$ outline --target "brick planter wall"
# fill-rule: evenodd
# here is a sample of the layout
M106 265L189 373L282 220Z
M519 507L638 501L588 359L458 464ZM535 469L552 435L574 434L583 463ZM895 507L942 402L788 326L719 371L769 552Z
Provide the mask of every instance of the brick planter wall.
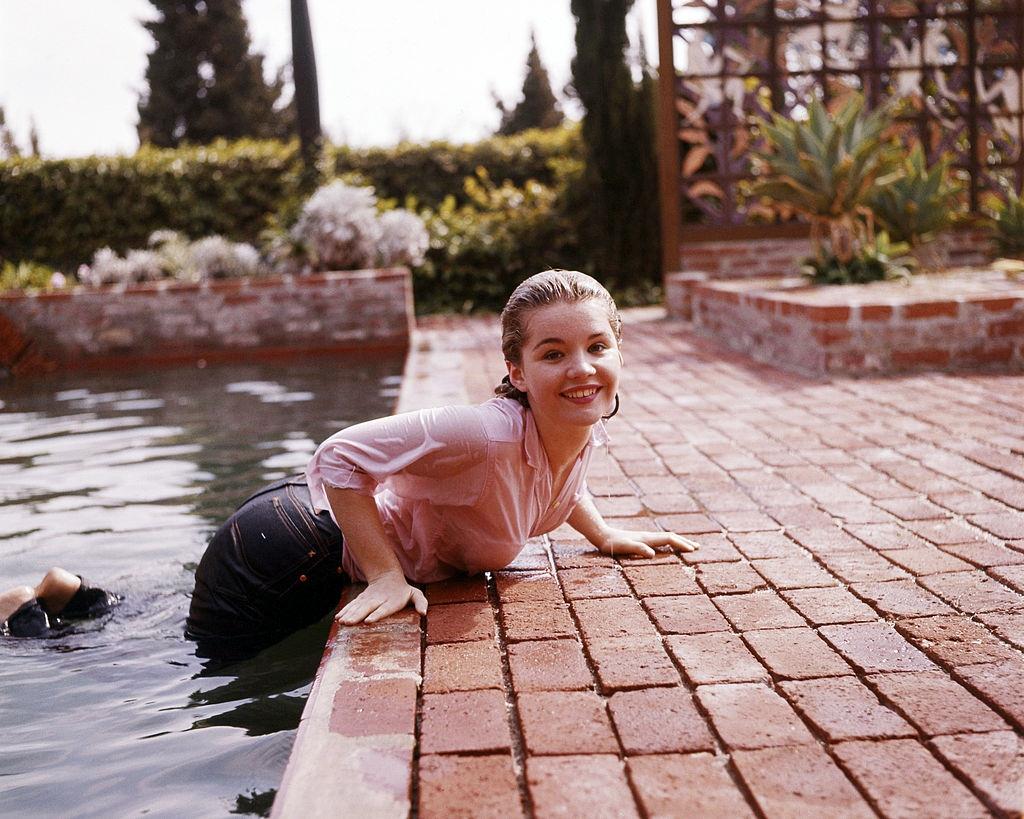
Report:
M810 238L759 238L706 241L687 241L680 246L680 272L670 273L665 280L666 305L670 315L685 319L691 318L691 297L693 287L701 281L795 275L802 260L812 253ZM947 260L950 267L980 266L992 261L989 234L982 228L962 228L942 235L930 246L935 255ZM696 234L699 229L691 228Z
M994 271L963 272L957 275L915 278L912 285L884 282L861 286L809 287L800 278L709 282L695 284L692 291L692 316L695 329L728 347L760 361L805 374L858 374L904 372L923 369L1024 369L1024 282L1013 282Z
M127 363L166 362L339 351L368 347L406 348L414 321L410 273L405 267L242 280L226 280L196 284L164 282L97 289L79 287L65 292L29 295L18 293L0 294L0 372L20 376L65 369L110 367Z

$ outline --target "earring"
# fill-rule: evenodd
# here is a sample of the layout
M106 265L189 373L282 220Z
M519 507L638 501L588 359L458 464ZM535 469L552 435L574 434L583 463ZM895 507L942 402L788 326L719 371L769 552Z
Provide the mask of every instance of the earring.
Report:
M611 413L605 416L601 416L603 420L607 420L611 418L617 414L619 410L620 406L620 402L618 393L616 393L614 407Z

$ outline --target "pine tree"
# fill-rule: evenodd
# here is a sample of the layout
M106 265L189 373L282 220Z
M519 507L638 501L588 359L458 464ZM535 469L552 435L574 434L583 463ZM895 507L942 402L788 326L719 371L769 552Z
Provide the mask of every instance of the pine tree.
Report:
M156 48L150 53L146 74L148 92L140 98L138 132L141 143L150 143L163 147L174 147L184 142L204 144L218 137L286 138L293 132L294 113L291 105L281 106L284 79L281 73L269 84L263 76L263 56L253 51L240 0L149 0L158 12L157 19L143 24L154 38Z
M496 104L501 114L501 122L497 134L510 135L532 128L553 128L561 124L564 118L556 98L552 91L547 71L541 60L536 42L535 34L531 31L531 48L527 58L526 72L522 89L522 98L510 111L502 101L496 98Z
M586 166L578 195L584 244L589 250L592 264L600 277L621 286L656 281L660 272L659 219L654 117L655 105L655 84L641 47L642 77L640 84L634 82L626 53L628 46L626 16L634 0L571 0L571 9L576 21L576 54L572 63L573 87L585 110L581 128Z
M40 157L41 155L38 130L34 118L30 118L29 143L31 156L36 157Z

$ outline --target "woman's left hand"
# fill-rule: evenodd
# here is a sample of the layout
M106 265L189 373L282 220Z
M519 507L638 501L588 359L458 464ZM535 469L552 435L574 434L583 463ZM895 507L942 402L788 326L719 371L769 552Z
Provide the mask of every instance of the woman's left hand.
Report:
M699 548L699 544L689 539L670 532L640 531L612 529L596 546L602 554L613 556L629 555L639 557L654 557L656 553L654 548L667 546L677 552L691 552Z

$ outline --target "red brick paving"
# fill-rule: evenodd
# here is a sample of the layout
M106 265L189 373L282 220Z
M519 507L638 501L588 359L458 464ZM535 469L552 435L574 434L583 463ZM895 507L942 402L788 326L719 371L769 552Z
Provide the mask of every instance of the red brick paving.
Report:
M701 543L699 552L640 560L602 557L565 527L531 544L510 571L430 586L418 677L410 667L412 613L389 626L339 630L324 659L338 665L330 725L359 759L410 760L406 801L379 815L406 815L416 801L420 816L868 816L1018 816L1024 806L1024 446L1024 375L922 374L902 378L808 379L776 371L715 348L648 309L627 316L628 355L621 414L608 425L614 443L594 458L589 484L606 516L636 529L676 528ZM494 320L435 320L425 331L427 356L438 365L407 384L425 402L433 392L479 400L501 373ZM362 696L372 688L384 691L378 704Z

